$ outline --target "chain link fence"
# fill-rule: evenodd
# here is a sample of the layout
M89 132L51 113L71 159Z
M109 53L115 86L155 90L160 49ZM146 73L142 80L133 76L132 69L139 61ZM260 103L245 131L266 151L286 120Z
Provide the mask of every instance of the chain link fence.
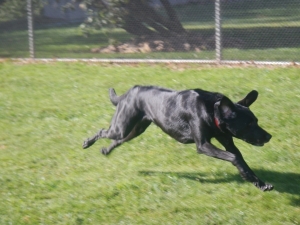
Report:
M36 11L32 5L31 0L27 0L27 18L21 19L0 20L0 58L47 58L90 59L145 60L180 60L227 61L300 62L300 0L214 0L162 0L142 1L130 0L130 14L123 18L120 15L119 22L123 27L102 26L104 24L108 25L112 22L99 17L99 13L103 13L101 8L107 5L95 5L89 6L82 1L78 2L70 0L47 0L38 17L31 12ZM111 1L97 1L107 3Z

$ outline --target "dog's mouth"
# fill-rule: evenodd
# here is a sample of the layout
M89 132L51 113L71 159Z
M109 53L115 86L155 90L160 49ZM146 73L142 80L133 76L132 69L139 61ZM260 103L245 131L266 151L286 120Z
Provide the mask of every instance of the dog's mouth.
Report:
M255 143L252 145L257 146L261 146L259 147L264 146L264 143Z
M261 142L263 143L259 142L251 142L249 141L244 139L244 141L252 145L257 146L264 146L265 143Z

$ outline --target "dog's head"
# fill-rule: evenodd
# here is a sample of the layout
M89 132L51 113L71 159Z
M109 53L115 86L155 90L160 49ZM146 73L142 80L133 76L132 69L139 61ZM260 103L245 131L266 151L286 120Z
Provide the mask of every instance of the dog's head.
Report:
M224 96L221 100L215 103L214 107L214 111L216 123L220 130L225 133L229 133L233 136L253 145L262 146L270 140L272 136L258 125L258 121L254 114L250 111L249 106L257 99L258 93L257 91L253 90L243 99L236 103L233 103L231 100Z

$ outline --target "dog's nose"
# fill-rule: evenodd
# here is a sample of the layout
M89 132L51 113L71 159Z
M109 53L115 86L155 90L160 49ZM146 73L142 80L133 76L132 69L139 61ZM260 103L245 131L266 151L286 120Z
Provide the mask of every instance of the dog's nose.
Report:
M267 133L265 136L266 140L267 143L272 137L272 135Z

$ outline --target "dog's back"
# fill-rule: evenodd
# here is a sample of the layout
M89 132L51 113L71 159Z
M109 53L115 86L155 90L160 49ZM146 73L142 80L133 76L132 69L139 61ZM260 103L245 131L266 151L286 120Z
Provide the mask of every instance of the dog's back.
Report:
M197 120L199 124L211 122L210 115L213 111L213 104L216 99L216 95L210 92L199 90L201 89L192 90L176 91L169 89L162 88L154 86L134 86L125 94L119 97L112 95L112 102L118 99L117 112L122 112L128 115L129 110L132 118L143 118L154 123L173 138L182 143L190 143L194 142L190 125L191 121ZM119 113L114 117L120 119Z

